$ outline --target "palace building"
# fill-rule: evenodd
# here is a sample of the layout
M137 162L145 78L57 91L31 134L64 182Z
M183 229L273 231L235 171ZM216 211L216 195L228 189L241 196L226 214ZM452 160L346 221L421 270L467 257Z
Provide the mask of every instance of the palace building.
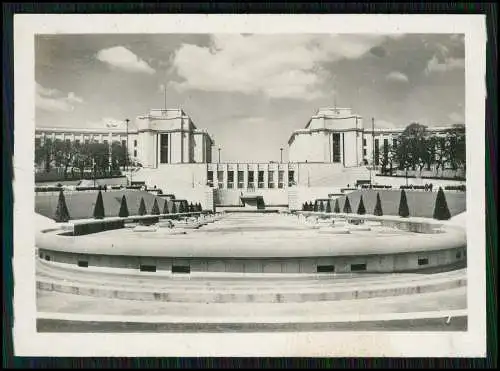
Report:
M140 170L128 175L135 181L142 181L184 198L196 200L205 204L236 206L240 204L242 196L248 194L262 196L266 205L289 206L291 190L298 188L338 188L371 178L367 166L378 167L381 153L386 153L404 129L378 128L363 123L363 118L348 108L320 108L303 129L292 132L288 141L290 158L286 162L250 163L219 163L213 161L212 153L215 142L206 130L198 129L189 115L181 109L151 109L149 113L137 117L134 124L127 127L114 127L103 129L80 129L36 128L36 140L43 142L47 137L53 140L110 143L118 141L128 148L131 159L141 165ZM427 130L437 135L446 134L450 127L432 127Z

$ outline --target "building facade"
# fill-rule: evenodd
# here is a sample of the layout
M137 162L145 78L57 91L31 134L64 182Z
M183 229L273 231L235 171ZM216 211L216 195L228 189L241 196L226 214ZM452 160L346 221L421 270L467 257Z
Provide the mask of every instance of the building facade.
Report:
M191 118L181 109L151 109L148 114L139 116L129 128L87 129L36 128L36 140L42 142L48 138L53 140L110 143L118 141L123 145L127 145L132 160L141 164L140 170L133 175L135 181L142 181L184 198L195 200L198 194L212 193L216 205L238 205L240 196L250 193L263 196L266 204L287 205L290 188L312 188L345 187L358 181L372 179L367 167L380 167L380 155L388 152L404 129L372 128L365 128L362 117L352 112L351 108L320 108L303 129L294 131L289 138L289 160L282 163L217 163L213 161L212 150L215 143L207 131L198 129ZM434 135L446 135L451 127L427 128Z

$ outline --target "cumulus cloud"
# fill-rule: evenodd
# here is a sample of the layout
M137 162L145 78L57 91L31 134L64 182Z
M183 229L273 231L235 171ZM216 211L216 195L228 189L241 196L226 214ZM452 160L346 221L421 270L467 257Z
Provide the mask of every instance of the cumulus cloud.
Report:
M66 95L60 91L56 89L46 88L41 85L36 83L35 101L36 107L46 111L57 112L69 112L74 110L76 104L83 104L84 102L83 98L77 96L75 93L71 92Z
M397 82L407 82L409 81L408 76L398 71L391 71L386 77L387 80Z
M88 128L125 128L125 121L122 119L118 119L111 117L104 117L100 119L93 121L87 121L85 126ZM130 123L129 125L129 130L130 128Z
M453 123L464 123L465 120L463 115L457 112L453 112L449 114L448 117Z
M179 90L195 89L208 91L252 93L262 93L271 98L295 98L311 100L324 95L322 88L330 76L323 65L342 59L357 59L388 38L383 35L263 35L254 34L249 36L237 35L214 35L210 47L202 47L190 44L183 44L175 53L172 59L172 66L183 81L172 84Z
M141 59L136 55L132 52L126 48L122 46L117 46L106 49L102 49L96 54L97 59L111 66L125 71L139 73L154 74L155 70L145 61Z
M429 60L427 66L426 71L426 75L435 72L444 72L456 69L463 69L465 65L465 58L456 58L450 57L443 60L438 60L437 56L433 56L433 58Z

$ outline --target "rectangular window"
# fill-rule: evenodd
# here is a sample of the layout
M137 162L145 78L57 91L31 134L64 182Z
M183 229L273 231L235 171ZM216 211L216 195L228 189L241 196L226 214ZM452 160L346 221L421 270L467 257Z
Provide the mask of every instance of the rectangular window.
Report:
M244 188L244 172L242 171L238 171L238 188Z
M137 150L134 150L134 157L137 157Z
M367 154L367 150L365 149L367 148L363 149L363 156L366 156Z
M75 143L78 145L80 144L80 140L78 139L74 141L76 142Z
M274 171L268 171L268 188L274 188Z
M392 143L393 147L397 147L397 139L393 139L393 145Z
M428 258L419 258L418 260L418 264L419 266L424 265L428 265L429 263Z
M222 189L223 187L224 189L224 185L223 178L224 173L223 171L219 171L217 172L218 184L218 188Z
M288 186L290 187L294 185L295 183L294 176L294 172L293 170L289 170L288 175Z
M126 147L126 140L122 140L121 142L123 147Z
M387 164L388 158L388 151L389 141L388 139L384 139L383 149L384 163Z
M165 164L163 163L168 163L168 134L161 134L160 137L160 163Z
M336 133L335 132L332 136L332 162L337 163L341 162L340 149L340 134Z
M156 266L154 265L140 265L140 271L143 272L156 272Z
M65 139L65 143L68 144L71 142L70 139Z
M228 177L227 184L227 188L230 189L234 188L234 171L228 171Z
M86 139L85 142L85 144L89 144L89 139Z
M41 145L41 138L35 138L35 146L37 147Z
M375 139L374 152L374 161L375 165L379 166L379 139Z
M134 147L137 147L137 140L134 140Z
M334 266L332 265L318 265L317 268L317 273L333 273L334 271Z
M366 138L363 138L363 146L366 146L367 144Z
M213 175L214 175L213 171L208 171L207 176L207 182L209 187L213 187Z
M248 174L248 183L247 188L251 189L255 188L254 181L255 181L254 176L254 171L249 171Z
M187 266L173 265L171 271L172 273L176 273L189 274L190 272L190 266Z
M461 253L459 250L456 254L456 259L460 259L461 257Z
M280 170L278 173L278 188L284 188L284 171Z
M351 264L351 272L366 271L366 264L362 263L364 264Z
M258 188L264 188L264 171L258 171Z
M79 266L77 267L86 267L84 268L88 267L88 261L78 261L77 265Z

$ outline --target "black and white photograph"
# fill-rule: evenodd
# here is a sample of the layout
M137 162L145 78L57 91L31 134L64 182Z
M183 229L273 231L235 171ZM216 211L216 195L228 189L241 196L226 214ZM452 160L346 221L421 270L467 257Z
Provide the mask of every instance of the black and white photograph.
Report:
M484 114L485 35L483 18L476 16L260 16L130 15L24 15L15 20L15 143L14 220L15 331L18 347L35 356L179 356L186 355L339 356L405 356L438 357L481 356L485 351Z

